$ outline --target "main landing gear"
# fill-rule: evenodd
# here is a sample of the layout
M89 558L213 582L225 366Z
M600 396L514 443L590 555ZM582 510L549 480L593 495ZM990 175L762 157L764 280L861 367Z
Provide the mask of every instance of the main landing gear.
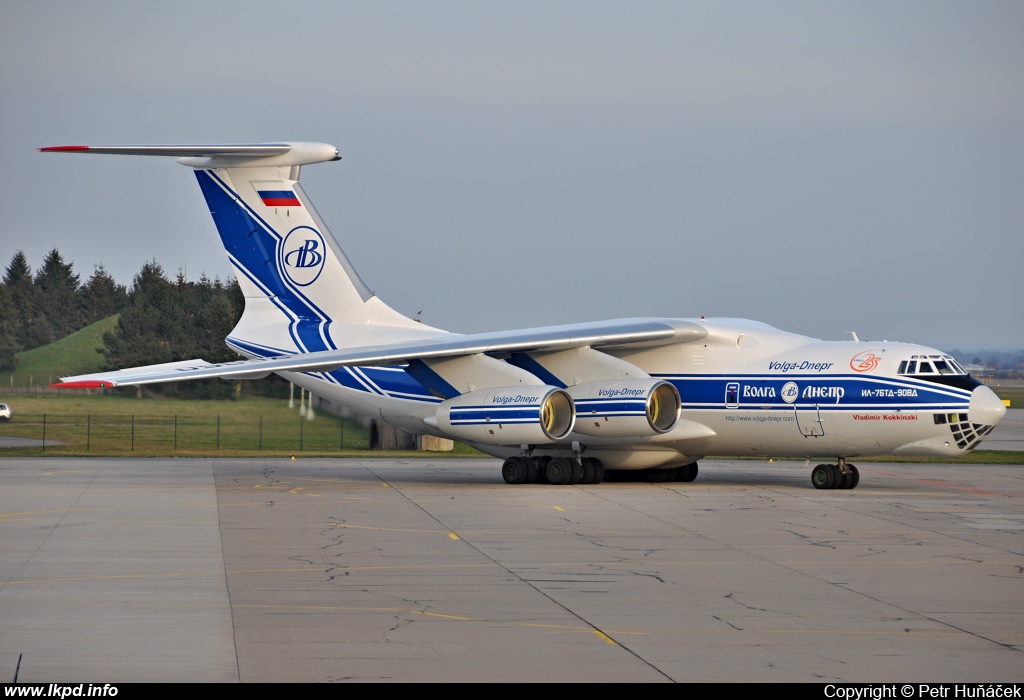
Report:
M606 470L601 461L595 458L553 457L548 456L534 457L517 456L506 459L502 467L502 476L507 484L545 483L555 485L586 485L599 484L604 481L664 483L669 482L693 482L698 474L698 463L694 462L684 466L666 469L622 470Z
M821 464L816 466L812 472L811 479L812 483L816 489L855 489L859 482L859 472L856 466L846 463L845 458L840 457L837 464Z
M578 460L572 457L519 457L507 458L502 467L502 476L507 484L548 483L554 485L599 484L604 480L605 468L599 460L592 458L585 458Z

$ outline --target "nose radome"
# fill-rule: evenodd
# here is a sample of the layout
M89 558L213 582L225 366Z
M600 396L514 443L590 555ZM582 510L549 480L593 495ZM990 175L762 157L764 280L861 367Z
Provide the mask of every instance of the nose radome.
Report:
M970 422L981 425L994 426L1002 420L1006 413L1006 407L994 392L987 386L977 386L972 393L969 409Z

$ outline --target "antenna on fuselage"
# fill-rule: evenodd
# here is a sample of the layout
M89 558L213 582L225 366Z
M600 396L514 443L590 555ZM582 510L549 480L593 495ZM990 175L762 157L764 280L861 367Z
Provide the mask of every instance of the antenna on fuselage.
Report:
M860 340L856 332L854 331L848 331L852 338L853 342L860 342Z

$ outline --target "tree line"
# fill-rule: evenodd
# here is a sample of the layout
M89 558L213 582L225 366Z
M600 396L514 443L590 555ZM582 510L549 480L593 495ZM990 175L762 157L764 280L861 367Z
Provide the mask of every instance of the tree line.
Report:
M34 274L23 251L16 252L5 269L0 289L0 369L15 369L17 362L16 353L45 345L60 339L90 324L121 311L127 302L129 294L123 285L118 285L102 266L97 266L92 276L83 284L70 263L66 262L55 247L45 256L42 266Z
M225 283L205 276L191 282L181 273L170 279L156 260L145 263L128 288L118 284L100 264L84 284L70 262L66 262L56 248L47 253L40 268L34 274L22 250L15 253L5 270L0 288L0 369L15 370L18 352L46 345L69 335L94 322L119 313L118 326L103 336L104 370L200 358L216 363L240 358L223 343L244 310L244 299L236 280ZM219 395L231 391L231 387L210 388L218 385L209 382L163 387L160 393L182 395Z

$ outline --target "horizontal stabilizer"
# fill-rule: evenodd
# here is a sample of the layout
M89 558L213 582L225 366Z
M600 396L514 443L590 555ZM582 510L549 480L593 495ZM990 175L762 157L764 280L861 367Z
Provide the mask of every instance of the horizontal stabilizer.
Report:
M71 145L40 148L40 152L177 157L182 165L203 169L234 167L270 167L304 165L340 159L338 149L328 144L311 142L279 142L256 144L166 145L105 145L101 146Z
M667 319L631 319L466 335L450 334L430 340L322 351L216 364L198 360L135 368L115 372L65 377L59 387L67 387L85 381L101 381L113 386L135 385L209 378L244 378L270 372L317 372L332 371L343 366L401 365L415 359L453 357L477 354L504 354L516 352L553 351L587 346L595 347L653 346L697 341L707 336L707 329L692 321Z
M134 145L94 146L76 145L47 147L38 149L42 152L68 152L119 155L167 156L172 157L211 157L216 155L231 156L265 157L279 155L290 152L291 146L281 143L261 144L203 145Z

